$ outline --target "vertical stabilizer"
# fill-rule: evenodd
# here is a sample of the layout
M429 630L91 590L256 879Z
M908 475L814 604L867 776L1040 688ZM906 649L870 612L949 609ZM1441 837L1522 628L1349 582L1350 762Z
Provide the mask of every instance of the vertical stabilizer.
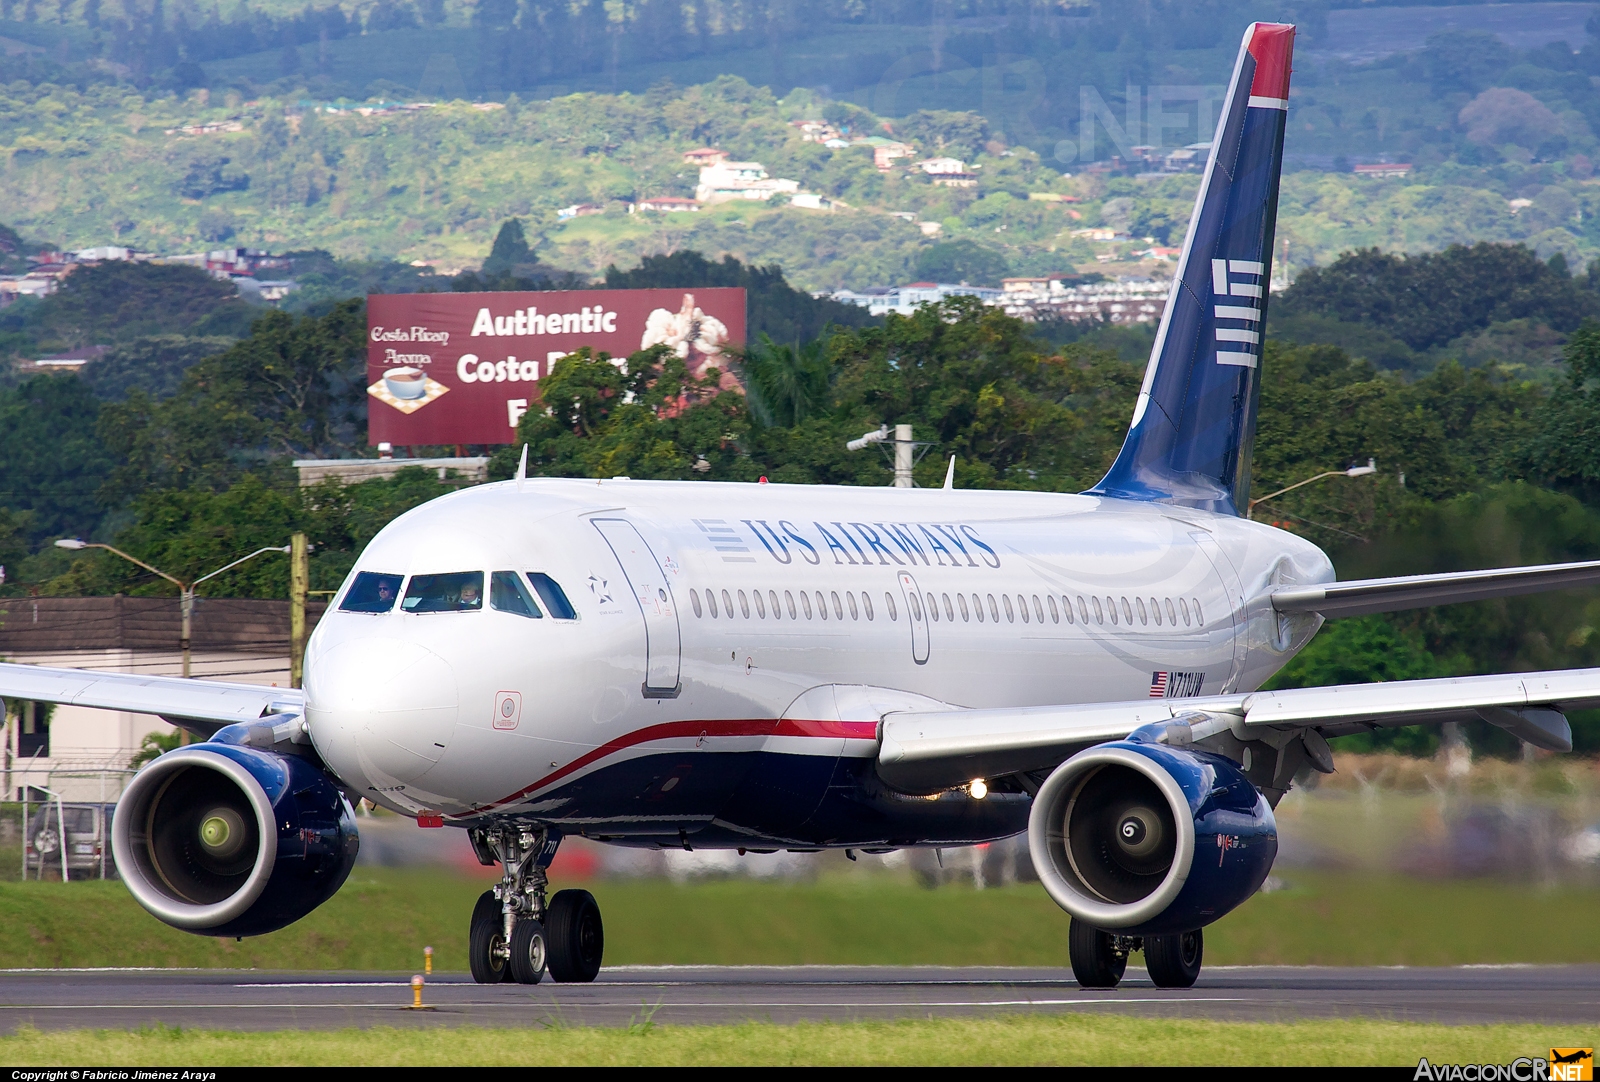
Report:
M1089 494L1148 501L1162 501L1236 514L1247 504L1259 385L1259 367L1281 170L1294 26L1254 22L1245 33L1180 260L1125 443L1110 471Z

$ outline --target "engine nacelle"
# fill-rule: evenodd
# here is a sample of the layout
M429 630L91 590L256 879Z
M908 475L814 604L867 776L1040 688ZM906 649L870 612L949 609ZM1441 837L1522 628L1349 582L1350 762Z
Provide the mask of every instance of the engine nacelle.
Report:
M1137 735L1084 750L1056 769L1035 796L1029 822L1029 850L1046 891L1063 909L1093 927L1129 934L1164 934L1195 930L1225 915L1260 889L1277 854L1277 832L1271 807L1233 762L1219 755L1160 744Z
M113 850L119 871L135 898L161 921L190 932L221 936L255 935L275 931L306 915L337 892L354 865L359 842L352 810L342 794L315 765L299 757L238 745L204 742L161 755L131 781L118 807L113 826Z

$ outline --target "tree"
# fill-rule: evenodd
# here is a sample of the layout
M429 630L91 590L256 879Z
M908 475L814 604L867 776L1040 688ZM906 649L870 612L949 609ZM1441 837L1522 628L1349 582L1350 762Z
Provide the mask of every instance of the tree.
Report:
M489 255L482 265L482 274L486 277L498 276L516 270L519 265L534 262L524 231L521 219L508 219L501 227Z
M29 542L68 535L90 535L103 515L95 494L112 472L112 458L95 434L101 406L84 383L73 375L39 375L28 378L14 388L0 391L0 505L12 514L12 529L24 529Z
M921 280L998 287L1001 279L1010 272L1005 257L992 249L981 246L967 239L958 239L935 244L919 253L916 265L916 273Z
M260 312L239 299L233 283L217 281L195 267L137 262L109 262L80 267L64 279L60 291L42 301L37 318L40 335L71 347L118 342L151 334L227 333Z
M1544 104L1527 92L1511 88L1498 87L1485 90L1460 110L1458 119L1467 130L1467 138L1473 142L1495 146L1511 143L1536 151L1546 143L1563 135L1561 120Z

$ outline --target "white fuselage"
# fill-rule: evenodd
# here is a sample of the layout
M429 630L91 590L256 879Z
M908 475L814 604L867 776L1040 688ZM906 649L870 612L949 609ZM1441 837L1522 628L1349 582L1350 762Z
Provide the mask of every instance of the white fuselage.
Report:
M1265 525L1173 506L1049 493L546 479L465 489L410 511L382 530L354 569L406 576L474 571L543 572L563 588L577 619L532 618L484 606L476 612L341 612L342 591L314 631L306 659L307 720L318 751L352 791L405 814L437 813L467 824L496 813L565 823L564 830L625 837L737 824L705 839L776 836L791 842L845 838L839 827L780 830L786 799L802 819L816 802L806 786L766 778L822 763L815 787L862 785L876 747L875 722L884 711L937 702L967 707L1031 706L1219 693L1256 688L1311 637L1318 618L1288 622L1258 598L1275 584L1331 581L1331 563L1313 544ZM759 811L723 814L729 803Z

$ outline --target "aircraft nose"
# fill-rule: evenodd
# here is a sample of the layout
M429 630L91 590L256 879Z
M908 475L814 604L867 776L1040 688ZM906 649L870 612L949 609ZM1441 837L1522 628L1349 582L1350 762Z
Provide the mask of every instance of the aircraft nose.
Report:
M328 764L348 780L358 775L379 787L413 783L439 760L454 734L458 711L456 676L448 662L422 645L401 640L364 638L339 644L308 661L305 677L307 715L315 741Z

